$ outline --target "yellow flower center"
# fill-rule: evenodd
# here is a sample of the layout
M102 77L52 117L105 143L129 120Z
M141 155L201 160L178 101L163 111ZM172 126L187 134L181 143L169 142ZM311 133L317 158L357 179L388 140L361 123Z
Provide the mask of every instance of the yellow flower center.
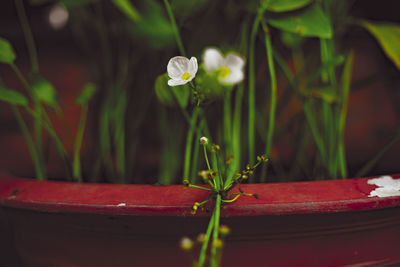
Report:
M227 68L227 67L223 66L219 68L218 71L218 77L222 79L223 79L227 78L231 71Z
M183 73L182 77L181 75L182 80L186 80L190 79L191 75L187 72L186 72L184 73Z

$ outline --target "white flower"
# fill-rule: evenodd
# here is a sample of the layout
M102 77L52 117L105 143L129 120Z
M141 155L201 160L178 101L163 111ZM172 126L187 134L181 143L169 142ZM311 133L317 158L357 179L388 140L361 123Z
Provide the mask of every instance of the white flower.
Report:
M197 60L194 56L189 60L187 57L177 56L170 59L167 66L168 75L172 79L168 80L168 85L171 86L183 85L191 81L195 76L197 72L198 68Z
M243 68L244 64L244 59L241 57L230 52L225 58L216 48L209 48L205 50L203 57L203 61L205 68L207 72L212 72L217 71L218 80L223 84L229 85L233 85L241 82L244 78Z

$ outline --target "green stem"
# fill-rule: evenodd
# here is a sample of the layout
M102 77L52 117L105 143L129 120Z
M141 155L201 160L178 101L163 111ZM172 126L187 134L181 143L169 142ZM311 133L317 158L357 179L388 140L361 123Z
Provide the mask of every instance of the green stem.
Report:
M32 70L35 72L39 71L39 67L37 55L37 52L34 40L28 20L26 14L23 2L23 0L15 0L15 4L16 6L17 12L25 38L25 39L29 53L32 67Z
M192 153L193 139L194 134L196 127L198 117L200 110L200 108L196 106L190 119L189 128L187 135L186 142L185 155L184 160L183 179L188 179L188 178L190 171L190 165Z
M262 12L258 12L253 24L250 37L249 58L249 81L248 104L248 139L249 159L249 163L252 165L255 161L255 118L256 113L255 110L256 109L255 102L255 45L256 37L258 30L262 17Z
M235 175L235 172L240 169L241 163L241 131L242 127L241 122L242 101L244 90L244 86L240 83L236 92L235 101L235 105L233 118L232 133L232 146L233 160L226 176L226 180L223 187L229 186Z
M182 56L186 56L185 50L180 36L179 30L177 26L175 18L171 7L168 1L169 0L164 0L164 3L170 20L174 34L179 50Z
M126 95L125 91L120 93L121 99L120 97L119 102L116 108L116 112L114 115L115 130L114 131L114 142L116 153L116 168L118 179L121 183L126 183L127 178L125 174L126 167L125 164L126 160L125 153L126 153L125 148L125 120L124 120L126 112Z
M206 147L206 145L203 145L203 149L204 155L206 162L208 170L212 170L212 169L209 162L208 155Z
M78 182L82 182L81 164L80 157L80 152L82 144L84 133L86 121L88 108L86 104L83 108L81 117L77 131L77 132L74 144L74 148L73 169L73 176Z
M231 91L224 93L224 103L223 107L224 121L223 119L224 127L224 145L228 155L229 157L231 152L232 154L232 126L231 105L231 95L232 95Z
M50 120L45 112L41 114L43 114L44 118L38 117L40 116L37 112L33 110L28 107L26 107L26 111L36 120L37 120L44 129L48 132L55 143L57 149L63 161L64 166L66 170L67 175L69 176L70 174L70 170L68 156L67 152L64 147L61 141L58 137L52 125Z
M15 73L30 97L33 99L34 105L36 111L36 115L34 118L34 126L33 130L35 139L36 153L37 159L44 170L44 162L45 162L43 154L42 145L42 127L41 127L43 116L48 114L43 110L41 103L35 94L32 88L24 77L19 69L14 63L9 63L10 67Z
M338 169L338 153L340 140L342 137L340 132L339 127L335 127L338 123L337 110L332 107L329 103L323 101L323 120L325 133L327 152L327 165L331 178L336 178ZM335 66L329 63L333 61L334 54L333 47L333 40L321 38L320 40L321 54L321 60L323 64L329 64L326 71L323 71L321 77L323 82L329 82L332 87L336 89L336 79Z
M18 67L13 63L11 63L9 64L12 69L16 74L19 80L20 80L24 87L27 92L32 99L35 99L36 95L35 97L33 90L25 78L22 74Z
M273 54L273 50L271 42L270 33L267 24L263 20L263 26L265 34L265 44L267 56L268 66L270 77L271 94L270 97L270 106L268 126L266 143L265 154L268 157L270 157L271 150L272 148L273 136L275 125L276 110L277 88L276 74L275 70ZM265 182L267 169L267 164L264 164L262 170L261 178L261 182Z
M339 169L341 174L341 178L347 178L347 168L346 161L344 135L345 131L346 119L348 108L348 97L350 92L351 80L353 64L354 55L352 51L347 58L343 71L341 82L342 93L341 96L341 107L338 117L339 125L338 129L340 137L338 143L338 159Z
M325 162L326 151L323 140L320 134L314 117L313 118L313 113L312 106L310 102L312 100L304 100L299 91L295 80L293 76L288 68L285 64L284 60L275 52L274 57L278 64L287 78L292 88L295 92L302 105L301 105L307 121L310 127L311 132L314 140L319 151L321 155L323 162Z
M194 146L193 159L192 157L191 167L190 182L194 184L197 182L197 178L198 176L196 173L198 164L199 152L200 144L199 142L195 142ZM199 140L201 137L201 132L202 126L203 124L201 123L199 128L196 131L196 136L195 140Z
M205 262L207 251L208 245L210 238L211 234L215 224L214 221L216 216L215 214L216 210L214 209L213 213L210 219L206 232L204 241L201 248L200 255L198 261L196 265L198 267L203 267Z
M217 246L216 246L219 234L220 215L221 199L221 195L217 193L214 211L215 216L214 221L213 234L213 238L211 250L210 266L212 267L216 267L218 266L217 253Z
M28 150L33 161L37 178L37 179L41 181L46 180L46 179L37 151L30 134L26 124L21 115L18 109L15 105L11 105L13 111L21 130L26 142Z
M217 151L211 153L211 158L213 169L217 174L214 181L215 183L215 189L218 191L222 189L223 187L223 181L222 177L223 173L222 174L223 169L221 167L220 169L219 162L217 156Z

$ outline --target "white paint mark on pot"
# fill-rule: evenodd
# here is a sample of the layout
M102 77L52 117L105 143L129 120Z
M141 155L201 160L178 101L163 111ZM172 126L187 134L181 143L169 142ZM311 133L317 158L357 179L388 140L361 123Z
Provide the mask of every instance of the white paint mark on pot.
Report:
M367 180L369 181L366 182L371 185L375 185L379 187L375 189L370 192L369 197L385 197L400 196L400 179L394 179L390 176L381 176L381 177Z
M116 206L118 207L122 207L126 206L126 203L120 203Z

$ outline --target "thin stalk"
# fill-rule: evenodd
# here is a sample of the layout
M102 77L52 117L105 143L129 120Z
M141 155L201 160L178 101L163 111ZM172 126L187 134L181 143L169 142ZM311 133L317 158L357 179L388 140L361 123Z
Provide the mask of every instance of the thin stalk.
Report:
M199 258L197 263L196 266L199 267L203 267L205 262L207 251L208 245L215 223L214 221L216 216L215 215L215 208L214 210L211 217L206 231L205 238L202 245Z
M196 106L190 119L189 128L187 135L185 153L184 160L183 179L188 179L188 178L190 171L190 165L192 153L193 139L194 134L197 123L198 117L200 110L200 108Z
M351 80L354 54L351 52L347 59L344 67L342 76L341 81L342 90L341 109L339 112L339 117L338 119L339 123L339 127L338 131L340 136L338 142L338 166L342 178L347 178L347 170L345 152L344 136L345 130L346 119L348 108L348 98L350 91Z
M221 190L219 189L223 188L222 171L223 171L222 168L219 167L219 164L217 156L217 152L213 152L211 153L212 157L211 158L213 169L217 174L215 180L214 180L216 187L215 189L217 190Z
M249 163L252 165L255 161L255 129L256 113L255 108L256 110L255 95L255 45L256 37L258 30L262 17L262 12L259 11L254 21L252 28L250 37L249 58L249 76L248 109L248 141L249 159Z
M25 107L26 111L35 119L39 122L42 127L49 133L50 137L52 137L58 151L63 161L64 166L66 170L67 175L70 175L70 170L68 156L67 152L64 147L61 141L58 137L52 125L50 120L45 112L41 114L43 114L44 118L40 118L38 113L28 107Z
M270 106L268 126L266 143L265 154L268 158L270 156L272 146L273 136L275 125L276 111L277 89L277 85L275 68L274 64L273 51L270 34L267 24L263 20L263 26L265 34L265 46L267 55L268 67L270 75L270 85L271 89L270 102ZM261 178L261 182L265 182L267 169L267 164L264 164L262 170Z
M39 159L38 159L41 163L43 167L44 165L44 159L42 147L42 129L41 124L42 116L47 114L46 113L43 109L41 104L39 100L36 96L32 88L24 77L19 69L14 63L10 63L10 66L16 74L19 79L23 85L25 89L29 95L33 100L35 109L37 114L37 116L35 117L33 130L36 144L37 152Z
M178 47L179 50L182 56L186 56L185 50L182 42L178 27L177 26L175 18L171 7L168 1L169 0L164 0L164 3L170 20L174 34Z
M285 64L284 60L276 53L273 56L287 78L291 86L300 100L302 105L301 105L307 121L310 127L311 132L314 140L319 151L323 161L325 162L326 151L324 143L322 138L319 132L315 119L313 115L312 105L302 98L298 90L296 82L293 76L288 68Z
M41 121L45 112L46 111L42 110L41 104L37 98L35 96L34 101L34 106L38 116L37 117L34 121L33 129L33 133L35 138L35 142L39 159L42 165L43 166L44 166L44 162L43 145L42 138L43 140L42 134L42 130Z
M212 169L209 162L207 150L205 145L203 145L203 151L206 163L208 170L210 170L211 172Z
M216 246L218 239L219 232L220 216L221 199L221 195L217 193L214 211L215 216L214 221L213 234L213 238L211 250L210 266L212 267L216 267L218 266L217 255L217 246Z
M126 168L125 163L126 159L125 154L126 153L125 148L125 120L122 118L125 118L125 110L126 106L125 97L125 93L124 96L121 100L117 108L114 118L115 127L114 136L114 141L116 156L116 169L119 181L122 183L126 183L126 178L125 172Z
M84 104L83 108L75 139L74 146L73 167L73 178L77 180L80 184L82 181L81 165L80 156L80 152L82 144L84 133L87 115L88 110L88 106Z
M41 164L37 151L30 134L27 126L20 113L18 109L15 105L11 105L13 111L26 142L28 150L33 161L36 175L37 179L40 181L46 180L46 177Z
M333 152L334 148L334 132L331 126L332 121L331 106L325 101L322 102L323 118L323 128L324 134L327 150L327 162L326 162L329 174L333 178L336 166L332 163L334 156ZM321 37L320 42L321 60L323 64L329 61L330 55L328 51L327 44L327 40L322 38ZM321 78L324 83L327 83L332 80L330 78L329 71L321 71Z
M191 166L190 179L189 179L192 184L195 184L197 181L197 174L196 174L198 163L200 143L199 142L195 142L194 147L193 157L192 159ZM201 131L202 125L200 125L200 126L196 131L196 136L195 140L199 140L201 137Z
M19 80L20 80L24 87L27 92L32 99L36 98L35 97L33 90L25 78L22 74L18 67L13 63L11 63L9 64L12 69L16 74Z
M23 2L23 0L15 0L15 3L19 20L23 31L28 50L30 57L32 69L35 73L39 71L39 66L38 61L37 52L34 40L30 26L28 21Z
M223 186L228 186L234 178L235 171L239 170L241 163L241 120L242 102L244 90L244 86L240 83L236 92L235 101L235 105L233 118L232 131L232 146L233 160L226 176L226 180Z
M232 126L231 105L231 98L232 92L230 91L224 94L223 114L224 132L224 145L226 150L228 154L232 153Z

